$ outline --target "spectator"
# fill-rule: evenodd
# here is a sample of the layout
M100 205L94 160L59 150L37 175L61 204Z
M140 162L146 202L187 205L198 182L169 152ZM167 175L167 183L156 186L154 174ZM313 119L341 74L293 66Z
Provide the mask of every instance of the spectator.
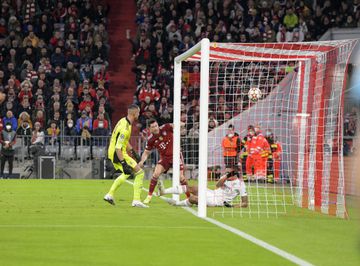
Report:
M78 72L74 67L74 64L72 62L68 62L67 65L66 71L64 75L64 81L66 84L70 84L70 81L73 80L77 83L79 82L80 78Z
M13 112L12 111L8 111L7 110L6 115L2 120L3 120L3 124L5 124L5 125L9 122L11 124L12 130L15 130L16 131L18 126L17 121L17 120L13 114Z
M103 114L99 114L97 119L94 121L93 130L93 136L105 136L109 135L108 121L106 120L105 119Z
M105 118L103 113L101 113L96 117L98 118L94 120L93 126L93 130L97 130L95 129L99 128L108 130L108 122Z
M62 52L60 47L56 47L55 49L55 53L52 54L51 59L51 64L53 65L62 67L64 65L65 61L65 57L63 53Z
M80 111L86 110L85 109L88 105L92 111L93 107L94 109L94 103L90 94L86 94L85 96L84 94L84 100L80 103L79 108Z
M76 128L74 126L74 120L70 119L68 119L65 127L65 136L74 136L78 135L77 132Z
M32 99L33 95L31 89L31 83L27 80L26 80L21 83L21 89L18 95L18 98L21 103L22 101L24 96L28 96L27 97L29 101Z
M12 175L13 165L14 155L15 151L13 147L16 142L16 132L12 127L12 123L10 122L6 122L6 124L5 129L1 131L0 136L0 142L2 146L1 149L1 171L0 176L4 178L4 170L6 161L8 161L9 167L9 175Z
M34 124L37 123L39 123L42 129L45 125L46 120L45 116L44 111L39 109L40 110L35 110L34 115L35 113L35 115L33 119Z
M57 125L56 121L52 121L50 122L50 126L47 130L47 136L50 136L50 144L53 145L55 144L58 139L59 133L60 135L60 130Z
M286 28L291 31L298 25L298 18L296 14L294 13L294 9L291 7L287 9L286 14L283 21Z
M106 89L108 87L109 79L109 74L106 69L105 65L102 65L100 69L95 74L93 79L94 83L99 83L99 81L103 83Z
M23 139L23 145L26 145L24 146L29 147L31 143L32 129L29 122L26 120L21 120L21 123L19 123L19 126L16 133L17 133L17 135Z
M29 125L30 128L32 128L32 122L30 116L27 112L23 111L24 112L20 113L18 121L18 124L19 128L22 124L26 123L25 124Z
M107 7L96 1L86 1L83 5L73 1L43 1L25 0L6 3L0 21L0 34L5 34L4 38L0 38L0 90L7 94L6 102L1 106L2 117L10 110L17 121L19 117L19 125L23 122L18 115L25 111L34 118L30 122L40 122L41 126L45 126L45 115L52 120L61 121L66 112L71 113L72 119L76 119L79 103L77 86L81 81L88 80L89 91L93 99L105 106L107 110L111 110L108 99L109 95L109 76L106 70L109 49L107 27ZM93 66L95 62L101 64L95 78L93 74ZM69 99L72 103L67 111L67 104ZM98 94L92 87L99 87ZM82 64L89 64L82 68ZM95 103L90 108L95 107Z
M81 116L77 121L76 125L77 133L81 135L84 128L85 129L88 131L92 131L92 119L88 117L87 113L84 109L81 114ZM86 132L85 135L87 135Z

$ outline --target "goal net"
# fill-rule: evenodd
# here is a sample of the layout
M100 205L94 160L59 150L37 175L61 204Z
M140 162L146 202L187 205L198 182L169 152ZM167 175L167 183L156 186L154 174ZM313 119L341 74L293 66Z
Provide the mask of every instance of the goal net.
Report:
M206 38L174 60L174 154L182 152L184 159L186 177L198 180L199 191L198 215L204 218L207 214L207 205L209 198L220 196L206 188L213 189L220 176L230 171L236 171L246 185L248 197L248 208L235 208L219 207L211 208L211 214L261 216L277 215L286 213L288 205L293 205L324 213L341 217L346 217L342 147L343 145L343 93L346 81L347 62L355 44L353 40L301 43L267 43L255 44L233 43L210 43ZM174 166L173 185L179 184L179 161L174 155ZM245 198L239 196L232 200L230 204L235 205L242 202ZM253 131L251 125L256 129L255 138L251 135Z

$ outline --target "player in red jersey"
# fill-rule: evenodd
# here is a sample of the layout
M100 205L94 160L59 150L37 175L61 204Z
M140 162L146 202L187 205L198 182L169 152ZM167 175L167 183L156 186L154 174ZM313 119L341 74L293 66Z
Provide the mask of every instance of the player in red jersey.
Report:
M155 168L150 182L148 195L144 202L144 203L149 204L152 198L152 195L156 186L160 175L167 172L172 166L173 162L173 128L172 124L165 124L160 127L155 119L149 119L149 129L151 134L148 137L148 141L138 166L143 167L144 163L147 159L153 149L157 149L160 155L160 159L157 163ZM182 156L180 153L180 181L181 185L187 185L187 180L184 175L184 168L182 160Z

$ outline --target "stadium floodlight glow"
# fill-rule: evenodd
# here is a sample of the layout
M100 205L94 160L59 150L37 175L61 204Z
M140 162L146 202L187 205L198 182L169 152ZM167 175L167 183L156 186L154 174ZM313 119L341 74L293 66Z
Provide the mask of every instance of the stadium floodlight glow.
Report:
M248 182L249 206L247 210L222 209L219 213L235 213L261 216L265 215L286 213L286 205L295 203L297 206L340 217L346 217L342 146L343 142L343 112L344 92L348 60L357 40L293 43L212 43L207 39L202 39L199 43L174 59L174 155L183 151L186 166L190 165L197 174L194 178L198 178L199 192L198 216L203 217L207 215L206 200L207 180L219 169L224 172L224 162L221 150L221 140L225 135L228 127L231 123L242 138L247 134L248 125L260 125L264 131L269 129L282 145L282 153L272 167L277 184L259 183L253 165L248 176L255 177L255 182ZM179 185L180 157L174 156L173 169L173 185ZM200 93L198 111L191 101L198 99ZM182 107L186 109L187 115L182 118ZM239 167L245 172L249 170L244 165ZM199 123L198 138L194 134ZM187 87L187 92L182 88ZM189 113L188 108L193 108Z

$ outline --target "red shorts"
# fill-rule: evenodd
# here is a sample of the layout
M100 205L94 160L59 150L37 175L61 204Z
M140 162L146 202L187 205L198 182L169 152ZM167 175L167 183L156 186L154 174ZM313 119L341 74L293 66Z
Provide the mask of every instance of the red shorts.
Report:
M172 157L168 156L170 157L162 157L158 162L158 164L162 165L165 170L164 173L166 173L171 167L172 169L173 161L173 157L171 156ZM183 157L181 152L180 157L180 170L182 171L184 170Z

